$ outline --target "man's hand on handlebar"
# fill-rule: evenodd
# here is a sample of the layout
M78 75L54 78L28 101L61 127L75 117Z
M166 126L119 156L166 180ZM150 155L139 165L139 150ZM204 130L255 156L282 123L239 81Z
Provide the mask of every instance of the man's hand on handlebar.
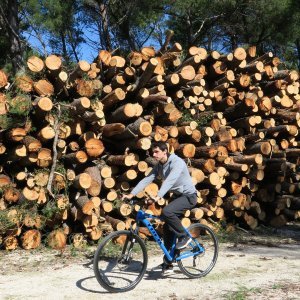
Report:
M156 196L146 195L149 197L146 201L146 204L149 205L153 203L158 202L161 198L160 196Z
M149 194L145 194L147 195L147 198L145 200L145 204L150 205L159 201L162 198L159 196L153 196ZM134 195L130 193L131 194L123 195L122 197L123 202L125 200L131 200L134 196Z
M126 194L128 195L123 195L122 198L122 200L126 200L126 199L130 200L135 196L132 194Z

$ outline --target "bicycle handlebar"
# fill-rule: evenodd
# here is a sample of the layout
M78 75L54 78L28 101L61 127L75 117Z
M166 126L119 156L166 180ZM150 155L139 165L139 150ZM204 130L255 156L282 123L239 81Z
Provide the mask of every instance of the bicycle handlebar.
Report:
M132 206L138 204L140 204L138 203L142 200L135 197L131 198L133 199L128 200L128 203Z
M151 195L146 192L144 192L146 196L142 198L138 198L135 196L132 198L128 200L129 199L124 199L123 201L127 202L131 205L133 205L137 204L141 201L144 201L146 203L151 204L155 202L155 197Z

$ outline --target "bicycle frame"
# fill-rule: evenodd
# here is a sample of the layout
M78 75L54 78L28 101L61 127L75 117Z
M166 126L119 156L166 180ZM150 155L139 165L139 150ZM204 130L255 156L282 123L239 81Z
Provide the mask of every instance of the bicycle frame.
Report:
M137 226L134 231L137 235L138 234L139 224L141 223L147 227L149 231L152 235L156 242L160 247L164 253L166 258L170 261L179 261L183 259L191 256L195 256L204 252L205 251L203 247L199 244L197 240L193 238L187 229L185 227L186 234L192 238L192 242L191 242L193 249L194 250L185 251L178 256L175 255L177 255L176 248L176 235L174 238L172 246L169 252L166 248L162 240L148 219L157 219L162 220L162 218L161 217L146 213L140 209L137 213L136 218Z

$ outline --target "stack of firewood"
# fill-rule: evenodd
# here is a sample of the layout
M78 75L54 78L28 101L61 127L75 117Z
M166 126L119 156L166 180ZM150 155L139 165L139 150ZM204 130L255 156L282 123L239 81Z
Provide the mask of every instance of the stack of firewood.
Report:
M209 53L203 48L191 47L184 56L180 43L176 43L170 48L157 51L151 47L145 47L139 52L132 52L126 59L102 49L93 63L82 61L72 68L65 65L61 57L52 54L44 60L34 56L27 60L27 72L13 79L0 70L0 185L1 189L0 208L0 243L4 249L15 249L19 245L26 249L37 248L45 235L50 246L58 249L64 247L68 237L75 246L82 245L86 239L97 240L106 232L133 227L135 211L142 207L158 215L168 202L168 196L155 205L131 207L120 200L121 194L130 192L137 182L150 172L155 163L149 152L152 141L166 141L170 150L185 159L198 192L198 205L186 213L181 222L186 226L194 222L226 225L237 224L254 229L260 223L281 226L300 217L300 190L298 169L300 112L299 76L298 72L285 69L278 58L270 52L257 58L255 47L237 49L232 53L223 55L216 51ZM149 185L138 197L142 198L145 194L156 195L160 185L158 181ZM144 237L149 234L142 228L139 233ZM154 225L161 230L161 221Z

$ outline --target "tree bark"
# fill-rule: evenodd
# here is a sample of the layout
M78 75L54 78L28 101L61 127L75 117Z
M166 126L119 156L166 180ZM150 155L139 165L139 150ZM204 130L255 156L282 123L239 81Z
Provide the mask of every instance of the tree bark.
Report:
M19 24L18 15L19 5L17 0L13 0L11 1L7 1L7 15L4 10L4 6L0 5L0 10L1 16L6 24L6 29L9 37L10 45L10 56L13 68L14 75L19 71L24 69L23 51L20 37L19 32Z

